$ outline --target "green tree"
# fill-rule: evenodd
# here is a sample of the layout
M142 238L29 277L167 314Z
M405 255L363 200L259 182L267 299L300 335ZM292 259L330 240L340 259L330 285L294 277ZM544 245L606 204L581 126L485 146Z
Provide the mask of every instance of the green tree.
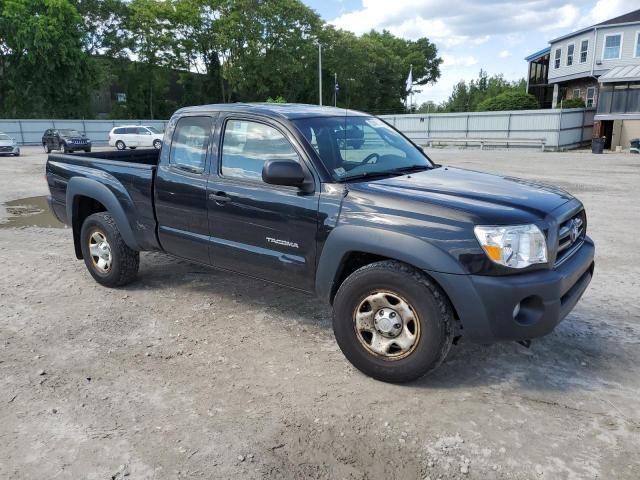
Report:
M83 117L90 114L90 101L95 71L95 64L84 48L85 40L82 19L73 4L66 0L0 0L0 115L8 117Z
M495 96L486 99L478 105L478 111L496 111L521 110L538 109L539 105L535 97L524 92L518 91L505 91Z

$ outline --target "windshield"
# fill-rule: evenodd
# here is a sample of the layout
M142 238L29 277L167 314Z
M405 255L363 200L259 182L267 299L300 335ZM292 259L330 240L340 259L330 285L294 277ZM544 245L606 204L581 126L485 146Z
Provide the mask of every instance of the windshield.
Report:
M80 132L76 130L72 129L60 129L59 132L60 135L65 136L81 136Z
M157 134L162 133L159 130L154 127L150 126L146 126L145 128L146 128L152 132L152 133Z
M0 134L0 140L10 140L10 137L8 135L4 134Z
M434 167L430 160L418 148L390 126L375 117L353 116L342 116L340 117L324 117L297 119L292 121L317 152L322 161L331 173L335 181L345 181L351 179L395 174Z

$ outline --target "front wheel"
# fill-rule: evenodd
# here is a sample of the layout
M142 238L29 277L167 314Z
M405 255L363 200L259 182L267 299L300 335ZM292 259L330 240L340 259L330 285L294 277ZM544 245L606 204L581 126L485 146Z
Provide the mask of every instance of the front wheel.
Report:
M340 287L334 299L333 329L338 344L344 354L353 365L364 373L381 381L397 383L412 381L435 370L445 358L452 344L454 333L452 308L441 290L419 271L405 264L394 261L381 261L362 267L349 276Z
M108 287L116 287L125 285L132 282L136 278L139 267L139 252L133 250L127 246L122 237L112 216L106 212L100 212L89 216L83 223L81 231L81 247L84 261L90 273L97 282Z

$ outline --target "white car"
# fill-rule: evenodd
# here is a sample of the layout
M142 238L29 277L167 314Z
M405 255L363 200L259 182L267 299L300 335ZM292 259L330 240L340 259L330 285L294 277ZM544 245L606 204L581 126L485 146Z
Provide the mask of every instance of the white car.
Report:
M15 140L8 135L0 131L0 155L7 155L20 156L20 149L17 144Z
M162 147L163 133L151 126L131 125L125 126L114 127L109 133L109 145L114 146L119 150L124 150L128 148L134 149L138 147L146 148L153 147L159 150Z

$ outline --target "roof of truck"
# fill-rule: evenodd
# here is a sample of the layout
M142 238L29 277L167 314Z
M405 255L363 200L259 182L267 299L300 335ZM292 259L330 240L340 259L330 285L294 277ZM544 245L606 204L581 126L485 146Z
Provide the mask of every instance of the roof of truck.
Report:
M291 119L321 117L331 117L348 115L351 116L369 116L365 113L347 109L306 104L284 103L226 103L222 104L214 104L198 106L185 107L177 111L176 114L194 112L216 112L221 111L230 112L257 113L270 116L277 116L282 118Z

